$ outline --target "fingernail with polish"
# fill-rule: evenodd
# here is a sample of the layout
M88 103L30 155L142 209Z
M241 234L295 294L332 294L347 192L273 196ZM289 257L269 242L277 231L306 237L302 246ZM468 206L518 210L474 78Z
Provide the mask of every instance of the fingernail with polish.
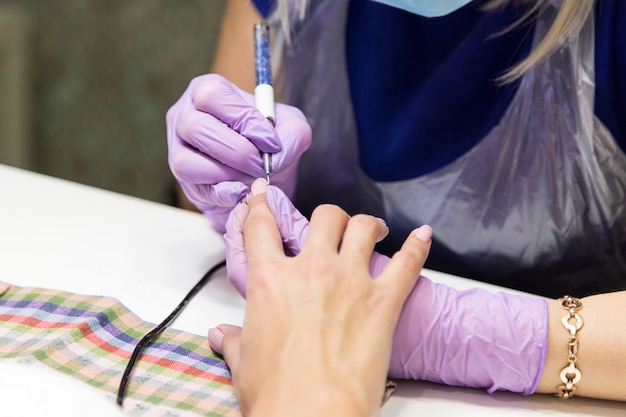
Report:
M378 242L382 241L385 237L387 237L389 233L389 229L384 219L380 218L377 219L382 223L383 227L377 239L377 243Z
M265 193L267 189L267 181L264 179L256 179L252 184L251 188L251 192L252 196L255 196L262 193Z
M431 227L428 225L424 225L417 229L416 228L415 234L417 238L426 243L429 243L432 237L433 232Z
M222 354L222 343L224 335L220 329L216 328L211 328L208 333L208 340L211 348L217 353Z

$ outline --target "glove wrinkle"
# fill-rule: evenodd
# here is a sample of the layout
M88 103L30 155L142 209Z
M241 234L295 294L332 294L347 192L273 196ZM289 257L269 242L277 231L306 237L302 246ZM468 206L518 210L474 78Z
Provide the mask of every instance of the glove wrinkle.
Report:
M483 388L492 393L499 389L528 394L535 392L544 364L547 334L547 306L545 300L537 297L500 293L494 294L482 289L459 291L441 284L436 284L422 276L405 304L395 333L390 370L391 378L428 380L449 385Z

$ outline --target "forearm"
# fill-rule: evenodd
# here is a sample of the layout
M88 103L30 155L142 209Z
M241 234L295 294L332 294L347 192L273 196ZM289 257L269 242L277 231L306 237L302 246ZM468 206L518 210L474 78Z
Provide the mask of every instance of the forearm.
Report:
M393 378L422 379L449 384L496 390L507 390L524 394L539 393L555 394L563 383L560 376L562 370L568 366L570 331L562 324L562 318L570 315L559 300L546 300L535 296L504 293L493 294L477 289L460 291L422 278L405 306L397 326L390 370ZM626 365L626 332L621 323L623 307L626 301L626 291L592 296L582 299L582 309L578 312L585 324L576 333L577 344L575 365L582 375L580 381L575 384L577 396L626 401ZM576 323L570 319L567 324Z
M626 400L626 391L624 387L626 380L626 367L624 363L626 356L626 332L622 324L624 307L626 300L626 292L617 292L586 297L582 299L583 308L578 312L584 321L583 327L577 332L578 348L576 366L581 372L580 382L576 384L578 396L616 400ZM537 393L554 393L562 382L559 376L563 368L568 365L568 342L570 333L565 328L561 320L567 313L558 300L550 300L548 304L549 319L548 336L548 347L544 369L537 389Z
M222 75L247 92L253 92L255 84L254 73L254 56L253 25L262 18L251 1L235 0L229 0L224 13L220 35L215 56L210 71Z

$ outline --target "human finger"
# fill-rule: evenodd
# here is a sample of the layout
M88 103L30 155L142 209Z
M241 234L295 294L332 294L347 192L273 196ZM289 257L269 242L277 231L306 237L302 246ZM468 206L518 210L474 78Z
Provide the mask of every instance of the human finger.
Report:
M233 375L237 372L239 366L241 342L241 327L226 324L222 324L209 330L208 335L209 346L217 353L223 356Z
M301 252L308 233L309 221L305 216L301 214L282 190L273 186L268 186L266 192L266 202L276 220L283 243L286 256L294 256Z
M227 278L231 284L242 296L246 297L246 285L248 273L248 264L243 232L243 226L249 210L249 206L243 203L236 206L227 219L226 224L224 237L226 245Z
M341 241L350 216L338 206L328 204L324 204L315 208L311 216L307 237L304 243L304 250L312 250L316 251L337 253Z
M394 254L385 269L377 280L377 284L389 287L397 296L399 300L404 301L416 283L426 260L431 246L432 238L432 230L429 225L424 225L410 233L399 251ZM398 313L401 306L399 303L398 308Z
M247 136L248 132L241 133L235 130L228 124L212 114L205 113L194 109L192 103L183 103L183 107L192 107L187 111L181 112L176 121L176 135L188 146L220 162L225 165L254 177L258 177L261 173L262 161L259 149Z
M312 130L305 116L298 108L286 105L276 104L276 123L275 128L281 143L281 151L272 154L272 168L278 173L286 171L288 167L297 162L302 154L310 147L312 138Z
M236 168L231 167L191 146L182 140L176 140L172 142L168 156L168 162L171 170L178 181L191 184L216 184L225 181L238 181L251 184L253 180L259 177L259 173L253 176Z
M389 230L385 222L381 219L368 215L361 214L353 216L349 220L343 238L340 251L342 255L347 256L353 261L366 267L369 266L371 256L374 250L375 244L384 238L388 234Z
M260 265L276 256L282 257L284 254L282 241L276 221L266 202L266 198L267 182L263 179L259 178L252 183L250 196L247 201L249 208L248 214L243 229L246 253L250 267L254 265Z
M246 138L257 148L263 152L276 153L281 149L281 144L275 129L272 125L255 106L254 96L240 89L225 78L217 74L207 74L192 81L191 92L194 105L200 111L213 115L242 136Z
M246 184L234 181L225 181L214 185L202 184L195 185L186 183L180 183L181 187L189 199L196 207L202 211L209 209L213 211L224 209L227 213L248 195L249 188Z
M307 233L309 224L308 219L299 212L282 190L273 186L268 186L265 193L265 201L274 217L280 234L285 255L294 256L301 252ZM248 277L248 256L245 245L243 227L249 211L249 204L238 204L228 217L225 235L228 279L238 292L245 297Z

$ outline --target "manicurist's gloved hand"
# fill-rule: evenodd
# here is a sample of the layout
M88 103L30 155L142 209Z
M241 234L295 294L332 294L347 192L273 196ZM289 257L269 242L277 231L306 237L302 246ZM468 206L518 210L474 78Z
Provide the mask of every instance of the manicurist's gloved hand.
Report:
M496 294L480 289L459 291L445 285L435 283L422 276L406 300L395 331L389 373L392 378L425 380L453 385L484 388L492 392L496 390L506 390L526 394L533 393L541 376L546 354L548 317L546 301L539 297L501 293ZM309 226L308 222L293 206L285 195L273 187L268 187L266 199L269 207L275 217L287 252L294 254L300 253ZM230 281L244 296L248 271L242 225L248 209L243 205L235 210L228 221L226 233L228 270ZM370 264L371 277L377 277L390 261L388 257L374 252ZM421 232L425 234L429 227L422 227Z
M224 231L225 223L231 210L248 192L253 179L265 176L260 152L272 153L272 169L271 182L292 198L295 194L297 165L301 155L309 147L311 140L311 129L301 111L294 107L281 104L275 105L275 127L256 109L254 96L243 91L223 77L215 74L207 74L193 79L180 99L168 110L167 117L168 157L170 168L189 200L208 217L218 230Z
M309 225L309 221L295 208L287 196L279 188L272 186L268 186L265 191L266 195L266 203L273 214L283 242L285 253L290 256L298 254L306 237ZM226 225L225 239L227 248L226 255L228 278L231 283L238 292L245 297L248 272L248 258L245 247L243 226L248 212L248 207L245 203L241 203L232 212ZM262 178L258 180L259 184L263 182Z

